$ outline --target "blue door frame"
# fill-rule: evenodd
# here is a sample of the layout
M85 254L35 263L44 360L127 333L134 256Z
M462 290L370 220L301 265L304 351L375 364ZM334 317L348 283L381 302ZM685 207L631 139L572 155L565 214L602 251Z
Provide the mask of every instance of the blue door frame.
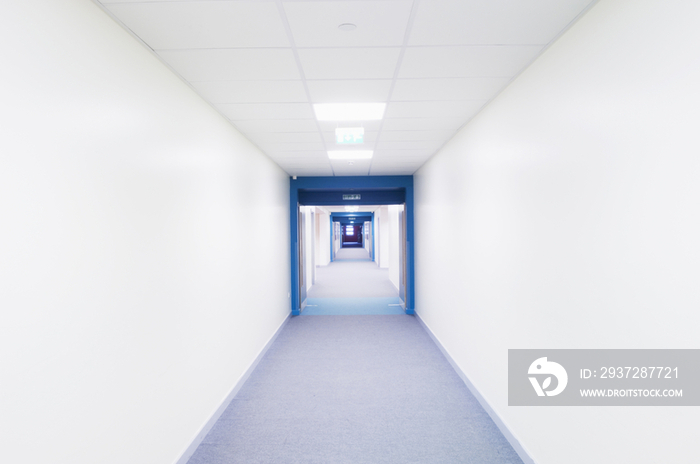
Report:
M414 241L413 176L348 176L346 177L304 177L290 178L290 226L291 276L291 307L292 315L300 315L301 305L299 290L299 262L298 209L300 205L330 206L335 205L378 205L405 204L406 228L406 314L415 313L414 262ZM343 200L343 195L353 195L353 200Z

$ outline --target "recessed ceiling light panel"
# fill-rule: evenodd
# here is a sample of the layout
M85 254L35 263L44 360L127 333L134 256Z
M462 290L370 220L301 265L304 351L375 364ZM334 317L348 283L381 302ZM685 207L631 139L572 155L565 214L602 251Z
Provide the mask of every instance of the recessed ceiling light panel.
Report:
M329 159L343 159L347 160L364 159L371 159L373 155L373 150L332 150L328 152Z
M316 116L319 121L354 121L377 120L381 120L383 116L386 107L386 103L321 103L313 105Z

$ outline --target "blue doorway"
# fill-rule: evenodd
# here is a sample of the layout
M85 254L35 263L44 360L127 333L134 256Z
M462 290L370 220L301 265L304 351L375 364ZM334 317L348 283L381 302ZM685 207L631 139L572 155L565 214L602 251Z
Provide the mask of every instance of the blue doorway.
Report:
M316 207L344 206L348 208L360 209L369 205L385 205L397 212L400 242L397 248L400 259L398 267L399 282L394 281L399 292L402 311L409 315L414 313L413 213L413 176L363 176L359 177L308 177L290 178L290 220L291 282L291 309L293 315L300 315L305 307L306 289L315 275L315 269L309 269L313 262L305 254L309 239L310 227L301 223L303 210ZM334 261L338 252L342 253L353 248L366 250L370 262L378 259L375 253L375 220L373 212L334 212L331 216L331 222L326 237L330 236L330 260Z

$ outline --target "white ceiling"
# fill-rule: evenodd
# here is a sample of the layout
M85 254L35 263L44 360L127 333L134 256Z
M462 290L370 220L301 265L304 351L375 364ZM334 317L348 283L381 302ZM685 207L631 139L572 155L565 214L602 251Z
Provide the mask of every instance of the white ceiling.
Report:
M147 0L97 0L104 9L142 41L256 145L291 175L308 176L353 175L411 175L530 63L596 0ZM387 102L384 120L355 123L318 122L315 118L312 103ZM334 127L359 125L366 129L364 148L375 152L372 160L329 160L325 151L335 149ZM355 23L358 28L348 33L337 28L342 23Z

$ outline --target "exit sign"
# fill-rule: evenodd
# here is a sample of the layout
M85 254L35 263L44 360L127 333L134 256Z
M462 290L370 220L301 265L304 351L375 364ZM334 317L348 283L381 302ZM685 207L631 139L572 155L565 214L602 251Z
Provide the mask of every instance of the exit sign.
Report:
M336 128L335 132L336 134L336 144L364 144L364 128L360 127L361 128Z
M361 195L359 194L344 194L343 196L343 200L359 200L361 199Z

